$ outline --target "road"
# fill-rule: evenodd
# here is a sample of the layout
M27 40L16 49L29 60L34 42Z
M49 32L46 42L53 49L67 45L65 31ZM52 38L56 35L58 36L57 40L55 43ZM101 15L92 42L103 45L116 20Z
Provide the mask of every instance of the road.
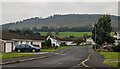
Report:
M51 57L40 59L32 61L30 61L19 63L4 65L2 66L4 67L71 67L69 68L76 67L82 67L81 62L88 57L89 53L88 52L88 48L90 47L86 46L72 46L69 50L65 51L60 54L56 54L56 55Z

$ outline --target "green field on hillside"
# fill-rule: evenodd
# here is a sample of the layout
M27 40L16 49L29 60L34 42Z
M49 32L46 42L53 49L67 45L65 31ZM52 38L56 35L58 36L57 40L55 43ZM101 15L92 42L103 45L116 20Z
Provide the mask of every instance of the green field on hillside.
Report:
M83 37L84 34L91 35L92 35L92 32L58 32L60 33L56 36L63 37L72 36L79 37ZM41 36L45 36L47 33L48 32L40 32ZM53 34L51 35L56 35L55 32L50 32ZM114 32L111 32L112 37L114 34Z
M77 37L81 37L85 34L92 35L92 33L90 32L58 32L60 33L56 36L62 37L73 36ZM40 32L41 35L44 36L48 33L46 32ZM51 32L53 36L54 34L55 36L55 32Z

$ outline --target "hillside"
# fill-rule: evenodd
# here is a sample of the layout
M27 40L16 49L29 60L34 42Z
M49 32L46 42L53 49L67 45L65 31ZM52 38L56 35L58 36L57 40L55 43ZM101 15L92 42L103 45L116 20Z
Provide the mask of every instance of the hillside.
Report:
M14 23L10 23L2 25L3 29L9 29L7 28L12 29L13 29L20 28L18 29L28 28L32 29L34 27L41 28L43 26L51 27L55 28L64 27L79 27L92 26L96 21L97 23L98 18L102 15L94 14L69 14L67 15L56 15L45 18L43 18L37 17L28 19L21 21L16 22ZM111 16L112 20L112 25L113 27L117 27L118 23L117 20L118 22L118 17L116 16Z

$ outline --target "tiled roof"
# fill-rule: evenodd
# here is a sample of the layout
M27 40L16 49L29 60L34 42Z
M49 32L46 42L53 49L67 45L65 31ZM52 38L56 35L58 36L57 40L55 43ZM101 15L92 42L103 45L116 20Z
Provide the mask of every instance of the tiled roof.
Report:
M2 38L0 39L6 40L17 39L21 39L34 40L46 40L47 38L47 36L29 36L31 35L27 36L24 36L14 33L7 32L3 31L2 34Z
M24 39L26 38L18 34L7 32L3 31L2 34L2 38L0 38L4 40L17 39Z

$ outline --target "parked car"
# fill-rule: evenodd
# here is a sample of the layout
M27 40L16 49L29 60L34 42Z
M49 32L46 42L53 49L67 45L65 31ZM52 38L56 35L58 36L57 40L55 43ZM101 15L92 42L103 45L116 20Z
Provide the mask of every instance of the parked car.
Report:
M36 52L40 51L40 48L38 47L36 47L32 45L24 44L20 44L22 45L18 45L15 47L15 51L20 52Z

